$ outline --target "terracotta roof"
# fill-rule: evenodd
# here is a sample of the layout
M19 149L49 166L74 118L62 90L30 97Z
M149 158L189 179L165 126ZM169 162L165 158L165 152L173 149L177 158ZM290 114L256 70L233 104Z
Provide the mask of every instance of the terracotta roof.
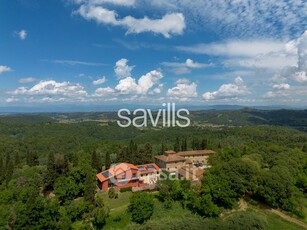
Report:
M154 163L150 163L148 164L139 165L135 166L138 168L138 173L141 175L146 174L159 172L160 170L160 168Z
M109 169L102 172L96 175L97 178L102 182L109 179L111 177L113 177L131 169L135 169L138 170L138 169L135 165L128 163L121 163L114 166Z
M169 151L165 151L164 154L165 155L177 154L176 153L176 152L172 150L167 150Z
M217 152L210 150L195 150L191 151L188 151L178 152L177 155L185 157L184 156L200 155L209 155L214 154Z
M177 154L175 155L171 155L167 156L163 155L156 156L155 158L160 160L164 162L176 162L185 161L186 159L180 156L177 156Z
M190 164L192 164L192 160L188 159L186 159L185 163Z
M190 166L183 166L183 167L179 169L178 173L183 177L190 180L197 180L201 178L203 176L204 170L202 169Z

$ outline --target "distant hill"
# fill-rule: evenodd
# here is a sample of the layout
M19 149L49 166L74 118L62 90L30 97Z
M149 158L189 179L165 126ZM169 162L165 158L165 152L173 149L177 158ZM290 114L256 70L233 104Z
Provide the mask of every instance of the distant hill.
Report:
M195 111L191 110L190 118L193 125L201 125L234 126L270 125L286 126L298 129L303 131L307 131L307 110L291 110L287 109L265 110L245 108L234 110L229 110L228 107L223 110L217 109ZM0 115L0 122L9 123L31 123L54 122L82 122L86 121L107 122L113 122L117 120L117 112L86 112L82 113L47 113Z
M298 129L302 130L307 131L307 110L288 110L284 109L278 110L267 110L245 109L239 110L208 110L192 112L191 119L192 117L192 121L205 124L223 125L230 126L236 126L259 125L268 125L289 126Z

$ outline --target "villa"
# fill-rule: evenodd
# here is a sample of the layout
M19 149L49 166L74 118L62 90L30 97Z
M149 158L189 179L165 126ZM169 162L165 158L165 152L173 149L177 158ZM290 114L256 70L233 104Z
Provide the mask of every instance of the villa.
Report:
M96 175L98 186L100 190L107 191L111 188L119 189L129 187L144 187L148 185L153 185L158 181L160 169L155 163L151 163L142 165L135 165L128 163L120 163Z

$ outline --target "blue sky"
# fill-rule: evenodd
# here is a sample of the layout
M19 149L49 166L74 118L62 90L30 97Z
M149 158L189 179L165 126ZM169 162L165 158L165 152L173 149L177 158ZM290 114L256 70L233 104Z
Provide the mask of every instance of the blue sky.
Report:
M2 0L0 6L0 106L11 106L101 105L120 104L144 104L159 105L166 101L192 105L232 104L249 105L307 105L307 25L307 2L298 0L276 0L268 1L236 0L196 1L180 0L48 0Z

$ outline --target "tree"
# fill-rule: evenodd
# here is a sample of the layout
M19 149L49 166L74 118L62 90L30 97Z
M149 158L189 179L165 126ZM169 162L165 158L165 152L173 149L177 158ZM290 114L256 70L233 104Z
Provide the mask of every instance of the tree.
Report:
M153 197L147 193L145 192L135 192L130 199L130 204L127 210L131 213L132 217L132 221L141 224L148 220L149 220L153 213L154 209L154 204Z
M179 152L180 150L180 142L178 137L177 136L174 146L174 150L175 152Z
M201 145L201 149L204 150L206 150L208 146L208 140L206 139L202 139Z
M14 158L15 160L15 164L16 166L19 165L20 161L19 151L17 150L16 149Z
M306 142L303 146L302 151L306 153L307 153L307 146Z
M186 138L182 140L181 151L187 151L187 139Z
M12 178L12 177L14 170L13 160L11 160L7 163L6 167L6 171L5 178L7 184L9 183Z
M165 145L164 144L163 142L161 145L161 155L163 155L165 153L166 149Z
M93 168L98 172L102 171L101 170L101 164L100 160L96 151L93 151L91 155L91 164L92 168Z
M77 194L79 193L79 189L77 184L75 182L72 177L59 177L56 181L54 187L54 192L61 202L63 204L66 202L68 202L76 198Z
M221 212L217 205L214 204L212 200L212 198L210 194L205 194L195 200L193 204L194 205L193 207L201 216L206 217L218 217Z
M106 222L106 218L108 217L109 211L110 210L106 209L102 198L103 197L97 196L96 201L96 207L93 212L93 225L94 225L96 229L102 229Z
M108 217L108 213L105 208L96 208L95 210L94 208L93 215L93 225L94 225L96 229L103 229L103 225L104 226L106 222L106 218Z
M4 174L5 170L3 156L4 155L0 154L0 185L1 183L4 178Z
M108 192L108 197L111 199L116 198L116 192L114 188L110 188Z
M88 202L94 203L95 199L95 189L96 191L95 177L91 171L90 169L87 173L84 186L84 197L85 201L90 201Z
M111 161L110 157L110 153L109 150L106 154L105 163L105 168L108 169L111 167Z
M152 145L150 143L146 143L144 147L144 151L143 151L144 153L142 157L141 156L142 162L138 162L141 164L148 163L152 162Z
M57 179L57 175L55 163L55 158L53 153L49 153L48 157L47 168L46 174L44 179L45 183L45 190L52 190L54 185L55 180Z

